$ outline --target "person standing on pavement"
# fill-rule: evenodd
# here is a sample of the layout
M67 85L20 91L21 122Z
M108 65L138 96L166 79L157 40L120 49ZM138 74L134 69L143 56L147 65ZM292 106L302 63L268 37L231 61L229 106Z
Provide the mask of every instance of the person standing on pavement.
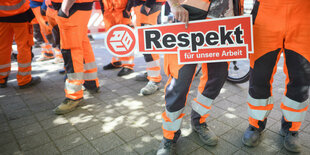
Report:
M102 10L103 18L105 25L105 30L107 31L113 26L119 24L130 25L128 26L132 25L130 15L130 13L131 5L127 3L132 1L128 0L100 0L101 10ZM134 57L132 54L131 56L125 57L112 57L112 58L111 62L103 67L104 70L107 70L114 69L122 67L122 68L117 75L122 76L130 74L134 72L133 68L135 64L133 63Z
M310 49L308 43L310 39L310 1L298 0L260 0L255 3L259 5L258 12L254 27L254 54L250 54L250 82L248 98L249 127L246 130L242 138L242 142L247 146L253 147L259 144L260 136L266 125L268 116L274 105L272 97L272 87L273 77L277 69L277 63L282 53L284 57L284 65L283 69L286 76L286 87L283 99L281 105L283 115L280 134L284 136L284 147L288 150L294 152L301 152L301 145L299 141L298 132L305 117L309 104L310 66Z
M30 10L29 0L12 0L8 1L0 1L0 63L0 88L6 88L9 74L11 69L11 57L13 38L14 38L17 45L18 52L17 59L18 65L17 80L19 88L27 88L37 84L41 81L40 77L31 77L31 57L33 41L33 31L32 26L30 22L35 17L31 9Z
M161 69L160 64L160 55L158 54L144 54L144 58L146 63L146 68L147 72L139 75L137 75L136 80L139 81L148 81L147 85L140 90L141 95L149 95L154 94L158 89L159 91L160 84L162 77L160 73ZM158 16L160 14L162 5L167 1L165 0L132 0L134 1L133 8L134 12L136 15L136 26L156 25Z
M46 6L44 0L30 0L30 6L32 10L35 15L40 27L41 33L44 41L41 45L41 57L36 60L39 61L44 61L52 59L54 59L54 54L52 50L52 45L54 42L51 29L50 28L48 25L46 18Z
M65 91L66 97L64 101L54 110L55 114L64 114L73 111L79 104L79 103L83 98L83 92L82 85L87 90L95 93L99 91L99 83L97 73L97 66L95 62L95 57L89 40L87 34L88 30L87 25L90 18L92 8L93 4L93 0L51 0L52 4L54 8L58 11L58 15L56 18L60 31L61 51L64 59L65 67L67 78L65 82Z
M182 121L185 115L184 111L186 104L189 91L195 75L197 64L190 64L182 65L178 64L178 59L176 54L167 54L164 58L165 72L169 78L165 87L165 110L162 114L162 118L163 124L162 128L163 132L163 139L157 152L157 155L162 155L175 154L176 150L176 143L181 134L181 130L180 129ZM191 124L193 131L197 133L200 139L207 145L212 146L217 145L218 139L214 132L209 128L206 122L206 118L209 117L212 103L219 94L225 82L228 75L228 62L219 62L217 63L202 63L202 72L203 74L200 79L197 97L192 101ZM168 0L171 10L177 21L184 22L186 27L188 22L189 21L206 19L206 17L211 18L220 18L234 15L233 0L221 1L211 0L213 1L205 0L190 0L186 1L181 5L178 0Z

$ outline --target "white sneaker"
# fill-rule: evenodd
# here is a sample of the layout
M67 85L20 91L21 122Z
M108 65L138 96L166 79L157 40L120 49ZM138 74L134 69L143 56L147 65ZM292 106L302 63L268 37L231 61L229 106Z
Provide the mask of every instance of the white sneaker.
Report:
M149 95L154 94L158 89L159 91L159 87L160 83L152 82L154 81L149 81L146 86L141 89L140 92L141 94L145 95Z

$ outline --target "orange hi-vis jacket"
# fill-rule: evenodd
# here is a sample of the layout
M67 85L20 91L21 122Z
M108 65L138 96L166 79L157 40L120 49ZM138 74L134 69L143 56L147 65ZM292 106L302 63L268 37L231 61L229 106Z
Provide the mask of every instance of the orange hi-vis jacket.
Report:
M6 1L0 1L0 17L6 17L15 15L23 13L27 11L30 7L29 2L30 4L29 0L8 0Z
M0 3L0 22L12 22L16 23L23 22L27 22L31 21L34 17L34 16L30 8L29 1L30 0L1 0Z

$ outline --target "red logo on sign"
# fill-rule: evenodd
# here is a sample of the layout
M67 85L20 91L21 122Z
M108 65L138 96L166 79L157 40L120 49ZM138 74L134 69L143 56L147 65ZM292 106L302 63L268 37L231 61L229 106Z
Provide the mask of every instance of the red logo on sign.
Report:
M107 33L107 36L105 40L106 46L109 52L115 56L122 57L130 55L134 50L136 42L136 39L132 29L128 26L124 25L115 25L117 26L113 26Z

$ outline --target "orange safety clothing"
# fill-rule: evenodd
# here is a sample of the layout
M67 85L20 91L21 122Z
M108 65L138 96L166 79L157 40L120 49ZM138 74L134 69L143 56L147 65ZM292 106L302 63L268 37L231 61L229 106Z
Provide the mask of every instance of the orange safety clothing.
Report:
M19 86L25 85L31 81L31 48L34 43L33 40L32 26L30 22L34 17L29 5L29 0L12 0L10 1L0 1L0 43L1 41L0 48L0 83L6 83L10 72L11 66L11 53L12 49L13 37L14 37L17 47L19 53L17 57L18 67L17 80Z
M29 10L30 6L30 1L28 0L10 0L8 1L0 1L0 17L8 17L17 15L21 15L27 11Z
M35 19L37 20L40 26L40 30L44 41L45 43L41 45L41 53L42 57L50 59L55 57L53 53L51 44L55 43L52 35L52 30L48 24L47 25L47 20L46 16L43 17L41 13L40 7L34 7L36 8L32 8L32 10L36 17Z
M180 135L181 131L180 129L182 121L185 115L184 111L191 85L195 75L197 64L188 64L184 65L178 64L178 56L175 54L168 54L164 56L164 69L166 74L169 78L166 84L165 89L165 110L162 114L163 127L162 125L164 138L172 140L176 142ZM220 62L218 63L203 63L201 67L202 67L202 74L198 88L197 97L193 99L191 106L192 107L191 116L191 124L194 126L199 126L202 124L206 123L206 119L210 114L212 104L218 95L226 80L228 75L228 62ZM224 15L230 16L231 14L230 10L234 10L230 8L222 7L223 6L230 6L228 1L223 1L219 3L211 3L211 5L219 5L213 8L224 8L222 9L206 11L196 8L192 6L184 5L183 7L188 10L189 14L189 20L199 20L207 18L208 12L211 13L214 18L218 18Z
M136 26L156 25L157 24L157 20L161 10L162 5L164 1L158 1L154 2L149 6L151 9L149 13L146 13L145 9L143 8L146 6L146 2L148 1L136 0L134 6L133 10L136 15ZM161 74L160 73L161 68L160 65L160 56L157 54L144 54L144 58L147 64L147 68L146 69L148 74L148 80L155 82L160 82L162 78Z
M55 53L55 57L59 59L63 59L60 49L60 36L59 29L58 25L56 21L57 11L50 7L50 5L49 4L46 11L46 15L49 26L52 31L53 41L53 48Z
M126 7L128 2L128 0L100 0L100 3L103 16L103 20L105 25L105 30L107 31L113 26L118 24L131 25L131 20L129 16L126 11ZM127 57L112 57L111 64L114 65L116 61L117 62L122 62L122 65L119 67L124 67L128 68L133 69L133 68L135 64L133 63L134 57L135 56L129 56Z
M97 66L95 62L95 59L90 42L87 36L88 29L87 26L91 13L91 10L76 10L67 17L60 9L57 18L56 16L56 21L58 24L60 32L60 42L61 50L64 60L65 69L67 73L67 78L65 84L65 89L66 97L73 100L78 100L83 98L83 94L82 85L87 89L92 90L99 88L99 83L97 73Z
M283 53L284 59L284 65L283 69L286 76L285 96L280 106L283 114L282 124L282 128L287 131L297 131L300 129L301 123L304 119L309 105L307 101L309 97L310 75L310 49L307 41L310 39L310 19L310 14L309 10L310 6L310 1L298 0L288 0L284 1L278 0L260 0L257 17L254 26L254 53L250 55L250 64L251 68L250 77L250 83L248 99L249 123L253 126L260 129L264 129L267 121L266 120L274 105L272 97L272 89L273 77L277 69L277 63Z

